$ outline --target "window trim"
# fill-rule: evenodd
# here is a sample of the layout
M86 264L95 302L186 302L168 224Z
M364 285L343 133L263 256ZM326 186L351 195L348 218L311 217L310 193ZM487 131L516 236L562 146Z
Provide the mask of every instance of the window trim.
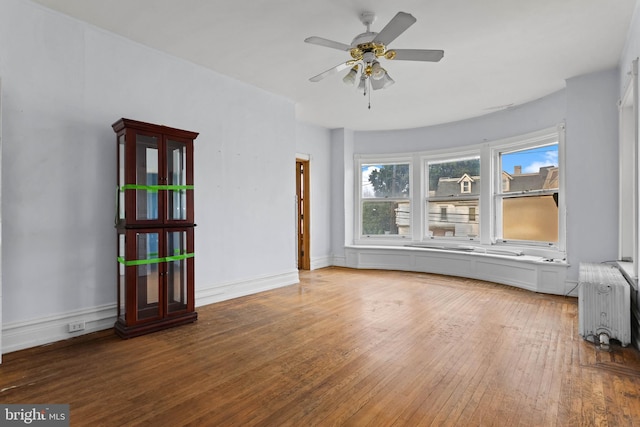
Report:
M414 230L414 217L415 213L414 200L415 183L414 176L414 160L412 155L400 154L382 155L358 154L354 156L355 169L357 172L355 181L354 234L354 243L359 244L404 245L413 240ZM409 218L410 226L410 235L388 234L390 235L367 235L363 234L362 223L363 203L366 201L409 202L410 206ZM390 197L382 198L375 197L371 198L366 198L362 197L362 166L368 164L388 165L399 164L407 164L409 167L409 193L408 197L400 198L394 198Z
M491 196L492 216L492 244L496 245L545 248L564 253L566 248L565 243L565 190L564 137L564 122L557 126L517 137L501 140L491 143L491 157L494 168L492 172L493 182ZM506 198L551 195L558 192L558 242L531 241L525 240L511 240L498 237L500 232L502 217L502 211L499 207L499 203ZM554 144L558 145L558 174L559 184L558 189L548 190L543 189L537 190L506 193L502 191L502 179L503 171L501 165L500 156L505 153L514 152L531 148Z
M480 162L480 177L483 173L482 146L480 145L465 146L461 150L450 149L421 154L421 166L420 171L422 178L423 187L418 190L421 192L421 206L423 210L420 214L422 219L422 226L424 231L420 238L420 242L444 241L461 242L478 241L481 234L481 224L478 222L478 235L472 236L431 236L429 229L429 203L435 203L477 200L479 210L475 213L482 218L480 205L482 204L481 195L481 190L476 194L466 193L455 196L429 196L429 167L430 163L447 163L458 160L463 161L477 158ZM482 177L480 181L482 184Z

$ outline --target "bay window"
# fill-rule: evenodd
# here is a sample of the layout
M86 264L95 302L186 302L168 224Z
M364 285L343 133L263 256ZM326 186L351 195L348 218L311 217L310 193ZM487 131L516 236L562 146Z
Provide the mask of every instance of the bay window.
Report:
M564 127L558 127L508 139L429 152L388 155L369 155L361 154L356 156L356 180L355 225L357 230L354 241L358 244L421 244L432 247L459 248L467 250L497 251L529 254L558 259L564 258L564 238L563 149ZM508 249L490 248L497 245L511 245ZM474 241L471 245L462 241Z

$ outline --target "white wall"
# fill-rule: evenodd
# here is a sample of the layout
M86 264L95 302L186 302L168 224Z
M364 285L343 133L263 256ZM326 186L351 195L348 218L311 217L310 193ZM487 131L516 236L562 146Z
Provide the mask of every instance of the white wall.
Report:
M440 149L477 144L487 141L493 141L536 131L554 126L564 119L565 107L565 95L563 90L523 105L475 118L427 127L394 131L362 132L355 132L355 153L388 153L415 152Z
M296 282L294 216L294 175L296 124L293 102L276 96L22 0L0 1L0 74L3 78L2 232L3 236L3 344L5 352L70 336L65 329L69 320L86 319L88 330L112 326L116 294L116 235L113 226L116 177L115 137L110 124L123 117L201 132L195 143L196 305Z
M354 172L354 131L346 129L333 129L331 133L331 192L332 196L331 213L331 239L333 263L338 266L346 266L345 245L353 244L353 234Z
M311 270L332 265L333 261L331 250L331 236L330 231L331 225L331 133L329 129L302 123L298 123L296 130L296 149L297 153L309 155L309 163L310 190L309 194L310 206L310 232L311 236L310 250Z
M566 149L567 243L568 260L571 265L569 275L577 279L579 262L599 262L616 260L618 256L618 95L619 76L617 69L613 69L567 79Z

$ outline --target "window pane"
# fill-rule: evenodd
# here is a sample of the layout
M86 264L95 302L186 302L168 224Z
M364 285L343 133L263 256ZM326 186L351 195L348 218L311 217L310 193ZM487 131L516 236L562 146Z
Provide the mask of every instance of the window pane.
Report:
M503 238L509 240L522 240L548 242L557 242L558 238L558 215L557 196L548 195L540 196L520 197L506 198L502 201L503 207Z
M455 200L457 201L435 202L428 202L428 213L429 237L462 237L469 238L478 236L479 230L479 217L478 200Z
M363 201L362 218L363 235L410 235L410 202Z
M536 147L524 150L501 154L502 173L502 192L516 192L559 188L558 169L558 144L548 145L549 146Z
M410 179L409 164L395 164L381 165L365 164L361 166L362 181L362 198L408 198L410 195Z
M462 194L469 195L478 195L480 192L480 161L479 157L465 159L449 160L441 162L428 162L429 194L430 197L438 197L457 196Z

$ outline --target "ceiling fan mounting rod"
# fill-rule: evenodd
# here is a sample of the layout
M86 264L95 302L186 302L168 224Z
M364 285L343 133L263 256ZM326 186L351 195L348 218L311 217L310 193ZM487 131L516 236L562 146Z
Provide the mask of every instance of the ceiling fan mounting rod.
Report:
M375 22L376 18L376 17L375 13L366 11L360 14L360 20L362 24L366 26L367 32L370 32L370 26Z

